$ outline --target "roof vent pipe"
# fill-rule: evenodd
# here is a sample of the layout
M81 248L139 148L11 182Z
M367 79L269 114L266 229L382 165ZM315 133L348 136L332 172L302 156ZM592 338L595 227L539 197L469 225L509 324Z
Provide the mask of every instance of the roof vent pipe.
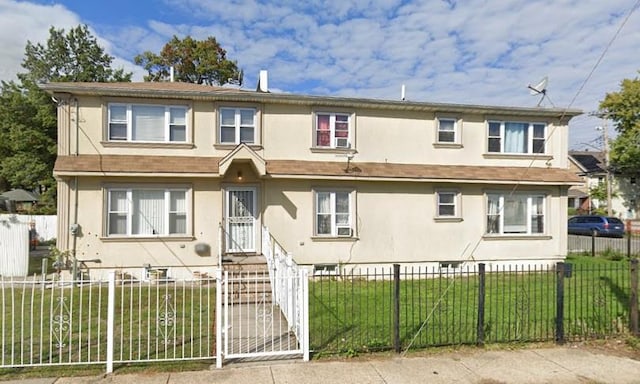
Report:
M172 65L170 68L170 82L174 82L174 68Z
M257 91L262 92L269 92L268 87L268 74L267 70L260 70L258 83L257 90Z
M401 100L404 101L405 101L405 84L402 84L401 89Z

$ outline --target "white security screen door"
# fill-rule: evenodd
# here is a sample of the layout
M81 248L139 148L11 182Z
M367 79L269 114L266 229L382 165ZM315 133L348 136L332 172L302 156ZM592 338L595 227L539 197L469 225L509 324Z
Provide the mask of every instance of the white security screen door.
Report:
M257 213L256 204L256 188L234 187L227 189L226 194L226 230L227 234L226 239L226 252L254 252L256 234L255 230Z

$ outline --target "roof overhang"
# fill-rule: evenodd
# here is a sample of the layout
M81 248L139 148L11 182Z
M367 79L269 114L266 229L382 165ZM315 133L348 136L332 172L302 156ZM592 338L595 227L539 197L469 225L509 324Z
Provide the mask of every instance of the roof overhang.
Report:
M425 102L402 100L391 100L305 95L282 93L248 91L234 88L209 86L196 84L163 82L109 83L53 82L39 85L42 89L52 94L148 98L164 98L215 101L244 102L297 105L355 108L368 108L380 110L393 110L458 113L462 114L471 113L475 114L532 117L567 120L584 113L579 109L527 107L497 106Z

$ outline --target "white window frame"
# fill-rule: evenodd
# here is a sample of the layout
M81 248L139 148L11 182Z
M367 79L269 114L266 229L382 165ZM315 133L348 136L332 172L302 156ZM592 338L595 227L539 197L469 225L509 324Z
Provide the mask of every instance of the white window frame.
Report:
M131 103L109 103L107 106L107 121L106 138L108 142L123 142L146 143L188 143L190 138L189 115L189 107L182 105L132 103ZM164 123L162 127L164 140L133 140L133 108L137 106L144 107L149 107L164 108ZM171 109L179 109L184 110L184 140L171 140L171 129L175 124L171 123ZM112 138L111 127L111 123L126 124L126 137L120 138ZM112 121L112 107L122 107L126 108L126 120L122 120Z
M317 237L338 238L350 238L355 237L355 230L353 225L354 221L354 214L355 210L354 205L355 197L355 191L350 189L316 189L313 191L314 205L313 236ZM347 194L349 203L348 212L349 215L347 224L338 225L337 222L337 194ZM319 222L318 217L321 215L330 215L330 233L319 233ZM319 212L319 206L318 199L321 194L328 194L330 199L330 206L328 212Z
M458 190L444 189L440 189L435 191L436 210L436 218L443 219L453 219L461 217L461 202L460 193ZM440 210L441 206L453 206L453 214L441 214ZM452 195L453 199L451 203L446 202L442 202L441 197L443 195Z
M451 117L446 116L436 117L436 144L449 145L460 144L461 130L460 128L461 124L459 119ZM441 140L440 133L448 133L453 132L453 140L449 141L445 140ZM442 130L441 127L443 121L449 122L453 122L453 130Z
M258 132L258 111L256 107L226 106L221 106L218 113L217 136L217 143L223 145L237 145L242 142L251 145L257 144ZM222 141L222 110L234 110L234 141ZM241 116L241 111L251 111L253 115L253 122L251 126L253 129L253 139L251 142L247 141L241 141L241 127L245 127L249 125L242 125Z
M353 113L343 112L314 111L313 138L313 148L326 149L351 149L353 146L354 118ZM319 124L318 123L319 116L329 116L329 124L330 140L329 145L320 145L318 141ZM347 137L345 138L336 136L336 120L338 116L345 117L347 118Z
M104 235L109 238L146 237L182 237L189 236L191 232L191 189L186 187L170 187L166 188L153 186L137 186L133 187L123 186L109 186L105 188L105 226ZM134 215L133 208L133 193L136 191L160 191L164 193L163 226L164 230L160 233L149 233L133 234L133 219ZM111 213L126 214L126 230L124 234L116 233L111 234ZM112 192L125 192L126 196L126 209L121 211L112 210L111 203L112 202L111 195ZM170 217L176 214L185 214L185 232L175 233L171 233L170 227L171 225ZM183 192L185 197L185 212L181 211L171 210L171 192Z
M547 195L539 192L520 192L516 193L504 192L487 192L485 197L486 205L485 215L486 235L491 236L538 236L545 235L547 231ZM520 225L525 230L510 230L506 228L505 219L505 200L508 199L526 199L525 216L524 225ZM538 224L541 219L542 231L533 228L534 216L538 217ZM535 203L537 199L543 199L539 205L542 211L541 214L534 211ZM496 200L496 197L498 202L497 206L492 206L491 200ZM493 221L496 228L492 227L490 216L494 217Z
M486 124L487 130L487 139L486 143L487 153L496 154L521 155L527 155L546 154L547 148L546 144L547 124L543 122L513 121L507 120L488 120ZM505 148L506 138L505 128L507 123L526 124L526 150L522 152L516 151L511 151L507 152ZM491 124L499 124L499 131L498 135L491 135ZM499 140L499 150L491 150L491 140ZM536 137L536 128L538 128L542 125L542 137ZM542 146L542 151L536 151L534 147L541 144Z

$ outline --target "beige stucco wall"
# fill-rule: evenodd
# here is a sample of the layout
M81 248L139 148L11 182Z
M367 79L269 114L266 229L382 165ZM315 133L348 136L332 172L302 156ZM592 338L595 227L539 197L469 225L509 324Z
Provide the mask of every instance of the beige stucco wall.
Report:
M366 265L390 263L418 263L430 261L454 261L481 260L489 262L499 262L509 260L543 260L558 261L566 255L565 236L560 236L566 232L566 192L562 193L557 187L518 188L519 191L543 192L547 194L546 207L546 236L534 237L492 238L484 237L486 219L485 214L485 192L500 190L493 187L480 185L455 186L462 194L462 222L439 222L434 219L436 207L434 190L452 186L415 183L360 182L331 183L311 181L273 181L264 187L266 209L264 213L264 221L275 238L302 264L344 263ZM356 239L322 239L313 237L313 226L314 218L312 189L328 187L353 188L356 192ZM512 189L501 189L508 192Z
M105 145L106 106L108 102L140 102L140 100L93 97L82 97L79 101L77 127L74 102L59 108L59 115L72 116L71 120L61 118L61 139L67 142L63 147L68 148L68 153L75 154L76 130L78 134L78 153L83 154L120 154L198 156L225 156L231 149L213 145L216 141L216 110L222 105L253 106L260 112L257 123L258 145L254 149L266 159L285 159L327 161L341 161L336 150L312 150L313 136L313 111L351 112L355 116L353 127L355 135L353 142L356 162L370 162L484 165L491 166L550 166L564 168L568 166L566 152L568 133L566 126L554 128L554 121L523 117L439 114L460 119L461 148L445 148L434 145L436 138L435 115L431 113L406 111L381 111L366 109L354 109L350 110L291 105L266 105L239 103L232 104L197 101L154 100L153 103L190 106L188 137L193 146L153 144L109 143ZM506 156L486 155L486 118L519 121L548 122L547 156L540 158L530 156L512 155Z

